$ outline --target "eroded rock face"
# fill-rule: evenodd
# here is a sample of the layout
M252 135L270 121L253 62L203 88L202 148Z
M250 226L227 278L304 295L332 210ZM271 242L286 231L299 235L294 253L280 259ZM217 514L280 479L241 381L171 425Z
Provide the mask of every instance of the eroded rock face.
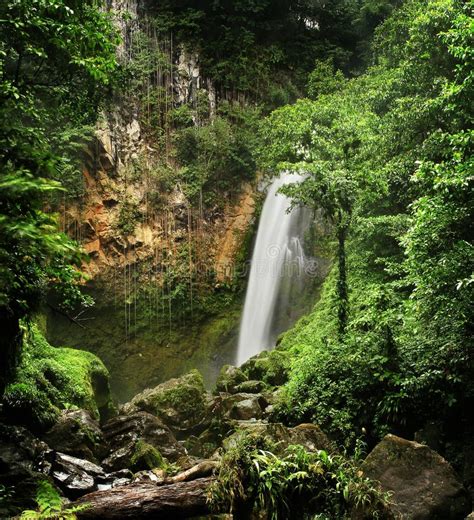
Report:
M179 444L170 429L158 418L146 412L139 412L129 415L122 415L115 418L104 425L104 434L110 448L109 454L103 462L104 466L109 472L131 467L134 463L140 443L148 445L155 449L163 456L171 462L177 461L185 452L184 448Z
M157 416L169 427L178 438L182 438L187 435L202 431L206 428L210 420L207 413L207 398L202 377L196 369L183 376L167 381L151 389L147 389L137 395L123 407L123 413L128 414L140 411L145 411Z
M471 510L470 499L466 490L448 462L427 446L400 438L394 435L387 435L374 449L369 455L363 465L363 470L369 478L379 481L384 491L391 491L394 512L407 520L463 520Z
M87 410L66 410L62 412L57 423L44 435L43 440L47 443L50 448L60 452L89 460L96 463L106 452L103 435L98 423Z

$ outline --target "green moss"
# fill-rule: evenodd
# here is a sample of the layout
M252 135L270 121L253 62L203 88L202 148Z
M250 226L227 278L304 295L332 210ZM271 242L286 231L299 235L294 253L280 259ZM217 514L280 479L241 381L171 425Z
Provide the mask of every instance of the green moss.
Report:
M193 370L178 380L171 380L161 385L155 389L148 399L148 406L151 406L154 412L159 415L167 414L165 411L170 409L179 410L180 414L188 418L203 415L205 411L204 394L205 390L202 376L197 370Z
M151 445L140 439L136 443L134 447L134 452L131 458L131 469L134 471L138 471L158 468L163 469L167 469L167 463L159 451Z
M94 354L69 348L54 348L45 339L36 325L32 325L25 332L21 357L14 381L8 386L3 397L5 412L33 429L45 429L53 423L61 410L72 406L87 409L96 419L111 406L107 368Z
M283 384L287 381L290 368L290 353L280 348L278 348L270 352L265 351L258 355L253 357L243 364L241 368L248 379L261 381L272 386L279 386Z

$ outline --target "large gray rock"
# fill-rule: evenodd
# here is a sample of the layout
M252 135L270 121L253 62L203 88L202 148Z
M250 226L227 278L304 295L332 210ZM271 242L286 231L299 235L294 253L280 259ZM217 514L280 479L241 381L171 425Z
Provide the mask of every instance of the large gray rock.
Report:
M50 474L53 478L55 482L69 498L77 498L96 489L96 479L105 477L105 473L102 467L95 464L89 461L58 452L50 452L48 456L51 466Z
M106 450L104 442L104 437L97 421L93 419L88 411L80 409L81 410L67 410L63 411L57 423L43 436L43 440L47 443L49 447L57 451L96 462L105 454Z
M145 411L157 416L180 438L184 438L190 434L200 433L208 426L210 419L208 412L207 396L201 374L197 370L193 370L187 374L179 378L172 379L151 389L147 389L134 397L130 402L123 406L122 411L125 415L140 411Z
M231 394L220 394L220 398L221 400L216 410L219 415L222 419L245 420L257 420L262 418L264 411L268 404L267 400L260 394L243 393Z
M103 428L105 437L109 445L110 452L102 464L109 472L132 467L137 454L137 447L145 444L155 449L169 461L174 462L185 454L185 450L177 441L170 429L157 417L145 412L139 412L129 415L121 415L106 423Z
M437 453L427 446L400 438L394 435L387 435L374 449L363 463L363 470L369 478L379 481L383 490L392 493L393 511L405 520L463 520L471 510L471 501L466 490L456 475L450 464Z

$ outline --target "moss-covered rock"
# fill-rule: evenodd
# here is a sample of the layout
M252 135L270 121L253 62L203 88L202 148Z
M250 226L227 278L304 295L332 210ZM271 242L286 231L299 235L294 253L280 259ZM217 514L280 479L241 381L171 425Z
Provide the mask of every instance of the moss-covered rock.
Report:
M245 381L239 384L235 389L237 393L251 393L256 394L261 393L267 389L267 385L263 381L255 380L248 380L250 381Z
M311 424L302 424L293 428L289 428L280 423L271 423L252 421L250 422L241 422L237 431L223 441L223 445L225 449L231 448L239 443L239 440L246 436L251 436L257 438L264 438L274 444L274 451L277 455L283 453L288 446L293 445L302 445L307 451L314 452L318 450L324 450L330 453L336 452L336 448L321 429L317 425Z
M251 358L240 367L242 371L248 378L246 379L262 381L272 386L279 386L285 384L288 379L290 367L290 354L284 350L278 348L270 352L264 351Z
M369 478L379 481L383 491L390 492L393 511L401 518L424 520L463 520L471 510L471 501L467 491L449 463L437 453L427 446L389 434L376 446L363 463L362 469Z
M6 389L3 399L4 411L6 415L14 418L16 422L27 426L36 431L42 431L52 426L59 417L60 410L75 407L88 410L95 419L108 415L113 408L110 396L108 371L100 359L91 353L69 348L55 348L48 343L34 324L25 331L21 358L16 373L15 379Z
M106 452L104 436L97 421L91 417L90 412L80 409L78 410L63 410L58 420L53 426L42 438L47 443L49 447L57 451L94 462L98 462Z
M221 370L216 382L216 392L226 392L233 393L237 391L236 389L239 385L247 380L247 376L237 367L230 365L224 365Z
M180 445L168 427L164 425L160 419L146 412L138 412L130 415L120 415L107 422L103 427L104 434L109 448L108 456L102 462L103 467L108 471L117 471L132 467L131 460L136 452L136 443L138 438L157 449L161 455L169 461L174 463L185 454L184 448Z
M131 458L131 469L134 471L138 471L157 468L164 469L167 465L165 460L159 451L155 447L140 439L139 438L134 447L134 451Z
M123 411L127 414L139 411L145 411L157 416L177 435L185 436L187 434L194 433L198 430L202 431L206 427L206 423L209 419L207 412L207 398L202 376L197 370L193 370L187 374L179 378L172 379L153 388L144 390L123 407Z

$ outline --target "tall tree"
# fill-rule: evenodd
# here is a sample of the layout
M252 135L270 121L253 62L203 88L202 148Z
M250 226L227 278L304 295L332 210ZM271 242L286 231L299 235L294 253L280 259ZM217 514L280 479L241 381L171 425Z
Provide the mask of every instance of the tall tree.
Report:
M61 189L61 184L56 179L64 168L67 158L58 154L56 148L65 129L94 121L102 92L116 66L115 49L117 38L112 22L101 3L94 0L14 0L0 5L0 289L0 392L13 369L21 338L20 321L32 311L49 283L65 283L71 288L77 276L71 265L80 263L81 254L76 245L58 230L56 216L45 211L49 194Z

